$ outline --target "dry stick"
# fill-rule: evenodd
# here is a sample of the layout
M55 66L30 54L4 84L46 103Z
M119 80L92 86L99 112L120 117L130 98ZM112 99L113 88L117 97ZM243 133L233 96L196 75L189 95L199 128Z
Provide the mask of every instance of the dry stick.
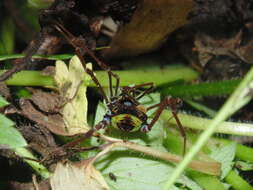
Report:
M14 74L24 69L30 65L31 65L32 61L33 61L32 57L39 49L41 45L44 41L43 31L42 33L41 31L38 36L34 42L31 42L25 52L26 56L15 61L19 63L15 65L9 70L8 70L1 75L0 78L0 82L2 82L8 79Z
M102 146L102 150L99 154L94 157L94 160L107 153L113 149L115 147L123 147L127 148L144 153L144 154L152 156L167 161L177 163L179 163L183 158L179 156L170 153L164 152L159 151L152 148L136 144L131 142L113 138L102 135L99 136L104 140L110 143L107 144ZM221 164L217 162L203 161L194 160L189 164L189 168L208 174L217 176L220 175L221 165Z

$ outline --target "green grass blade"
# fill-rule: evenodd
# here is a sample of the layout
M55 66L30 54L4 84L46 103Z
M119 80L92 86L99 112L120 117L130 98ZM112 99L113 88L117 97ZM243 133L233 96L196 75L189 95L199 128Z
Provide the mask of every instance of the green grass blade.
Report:
M198 84L186 85L185 84L181 85L172 86L162 89L162 94L166 95L170 95L174 97L178 97L187 98L197 96L197 97L202 96L215 96L228 95L232 93L241 81L240 79L236 79L234 80L230 80L211 82L202 83Z
M241 177L234 171L230 171L228 175L226 176L225 181L230 184L233 188L235 190L253 190L253 187L246 181Z

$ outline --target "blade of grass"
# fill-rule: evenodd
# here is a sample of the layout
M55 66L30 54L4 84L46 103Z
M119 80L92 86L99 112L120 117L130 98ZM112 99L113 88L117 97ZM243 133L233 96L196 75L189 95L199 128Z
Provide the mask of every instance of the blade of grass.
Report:
M72 55L74 54L61 54L59 55L34 55L33 58L35 59L39 59L54 60L62 60L69 59L74 56ZM13 54L9 55L0 55L0 61L3 61L13 59L23 58L26 55L22 54Z
M32 58L37 59L54 60L63 60L72 58L75 55L71 54L61 54L57 55L36 55L32 56ZM9 55L0 55L0 61L6 61L6 60L22 58L26 55L23 54L13 54ZM108 46L100 46L102 47L98 47L97 46L96 51L98 51L109 48Z
M247 136L253 136L253 124L248 123L232 122L227 121L223 121L215 128L215 132L218 133ZM183 126L186 127L199 130L206 130L208 127L212 122L212 120L210 119L205 118L182 113L178 112L180 113L177 114ZM173 117L172 112L168 110L166 110L162 113L161 118L162 120L171 124L175 125L177 124L174 118ZM168 122L168 118L173 118L171 119Z
M176 181L177 178L182 174L184 170L190 162L205 144L211 136L215 131L217 127L221 122L225 120L243 106L248 103L251 99L251 94L253 83L252 85L253 75L253 67L244 78L243 80L235 91L229 98L224 105L219 111L216 116L212 121L205 131L201 134L198 140L191 149L186 155L184 159L177 167L174 171L173 173L167 181L164 187L164 190L167 190L171 188Z
M53 1L51 0L28 0L28 6L30 6L40 9L45 8L49 6L51 6L49 5L53 3Z
M213 82L202 83L198 84L188 85L183 85L171 86L167 88L162 89L162 94L165 95L170 95L176 97L187 98L197 96L210 96L227 95L231 94L235 89L241 81L240 79L237 79L233 80L228 80Z
M132 84L142 84L148 82L148 81L152 82L154 81L150 78L151 74L156 80L154 82L155 85L160 85L169 81L182 80L186 81L190 81L195 79L199 76L195 71L188 67L182 66L178 67L169 67L163 70L159 69L146 71L137 70L114 71L121 79L121 85L126 86ZM12 76L9 80L5 81L7 85L22 86L46 86L53 87L55 86L54 81L52 77L42 75L40 71L22 71ZM97 77L103 87L108 87L109 82L108 81L108 75L106 71L95 71ZM89 85L93 87L96 85L93 83ZM1 74L5 71L1 70L0 73Z
M230 184L233 188L235 190L253 190L253 187L246 181L241 177L234 171L230 171L228 175L225 177L225 181Z
M214 176L204 174L199 172L193 171L187 171L187 176L188 176L195 180L203 189L208 190L225 190L228 189L224 187L224 186L218 178Z

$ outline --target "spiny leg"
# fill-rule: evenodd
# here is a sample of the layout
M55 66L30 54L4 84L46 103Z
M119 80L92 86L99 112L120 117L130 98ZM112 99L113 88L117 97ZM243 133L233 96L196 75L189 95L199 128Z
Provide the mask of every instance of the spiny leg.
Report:
M144 90L141 94L136 97L137 100L141 99L141 98L147 94L151 93L154 89L154 84L152 83L147 83L146 85L148 86L149 84L150 87Z
M55 25L55 27L65 38L75 49L75 51L82 64L85 71L87 73L91 76L92 79L99 89L99 90L101 93L107 104L108 102L109 104L109 100L105 93L103 88L95 75L93 71L86 67L85 61L83 57L83 53L81 47L82 45L85 49L85 44L78 38L74 36L65 29L65 28L58 24L59 25Z
M116 96L118 92L120 81L120 80L119 76L111 71L110 67L109 67L99 59L88 49L84 43L85 42L81 42L81 41L80 38L76 37L73 35L60 24L58 23L57 22L55 26L56 28L56 29L64 35L64 36L75 49L77 49L77 48L84 51L95 60L100 67L104 70L108 72L109 81L109 85L111 96L113 96L112 91L112 75L116 80L115 93L114 95ZM81 45L80 42L82 43Z
M39 162L44 163L49 161L52 157L56 157L62 159L60 158L66 157L66 154L62 152L65 152L65 150L74 150L74 147L81 143L83 141L91 137L94 133L102 128L104 128L109 125L109 121L105 119L104 119L98 123L95 127L90 129L89 131L84 134L79 138L77 138L77 139L65 144L62 146L58 148L49 154L49 156L44 158L44 159ZM84 150L94 149L98 147L92 147L90 148L84 148ZM81 151L81 148L80 149Z
M181 101L179 98L166 97L163 101L158 104L156 104L147 108L147 111L152 109L158 107L158 109L156 112L154 117L150 123L151 124L148 124L147 128L145 128L144 127L143 132L147 132L150 131L159 118L163 110L168 106L171 108L172 114L175 119L181 135L183 138L183 155L185 154L186 146L186 136L185 131L177 115L177 105L182 102Z
M81 142L88 138L89 138L97 131L108 126L110 123L110 118L109 118L106 116L104 116L104 119L97 124L87 132L81 137L64 145L63 148L67 148L76 146L77 145Z

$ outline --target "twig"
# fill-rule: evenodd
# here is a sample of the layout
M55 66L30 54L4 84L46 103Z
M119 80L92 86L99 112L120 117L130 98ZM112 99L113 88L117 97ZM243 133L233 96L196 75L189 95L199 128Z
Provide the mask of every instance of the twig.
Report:
M104 155L116 147L123 147L137 151L163 160L175 163L179 163L183 158L179 156L170 153L164 152L162 152L152 148L140 145L128 141L124 141L120 139L117 139L102 135L100 135L100 138L109 143L101 146L102 151L93 158L93 162L94 161L103 155ZM204 161L200 161L194 160L189 164L189 168L208 174L217 176L220 174L221 164L217 162Z

